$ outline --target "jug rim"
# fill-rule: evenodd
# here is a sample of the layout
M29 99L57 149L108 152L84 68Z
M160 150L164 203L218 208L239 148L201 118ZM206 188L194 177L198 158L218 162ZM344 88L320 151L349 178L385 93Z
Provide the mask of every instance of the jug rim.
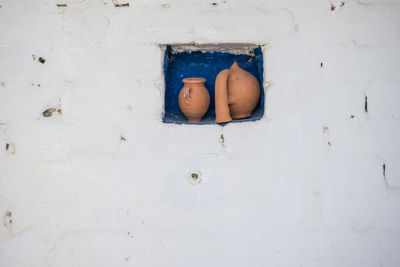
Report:
M190 78L185 78L181 81L184 83L202 83L206 82L206 79L205 78L197 77L188 77Z

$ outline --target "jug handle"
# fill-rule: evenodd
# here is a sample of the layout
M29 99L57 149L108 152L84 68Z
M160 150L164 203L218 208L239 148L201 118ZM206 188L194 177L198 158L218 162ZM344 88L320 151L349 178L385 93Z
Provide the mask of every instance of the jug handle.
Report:
M231 71L230 69L226 69L226 70L221 71L217 76L215 84L215 109L216 117L215 122L218 123L223 123L227 122L232 121L232 119L230 115L229 102L228 83Z
M190 87L186 87L183 92L183 96L186 103L189 103L191 100L191 92L192 88Z

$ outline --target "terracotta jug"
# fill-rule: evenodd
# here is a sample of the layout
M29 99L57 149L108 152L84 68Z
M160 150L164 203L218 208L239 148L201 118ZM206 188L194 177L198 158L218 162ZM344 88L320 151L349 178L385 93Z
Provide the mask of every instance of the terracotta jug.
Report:
M188 118L188 121L193 123L200 122L201 118L204 116L208 109L210 104L210 96L204 84L207 79L201 78L186 78L181 81L185 84L184 85L179 94L178 99L179 106L184 115Z
M259 102L261 91L259 82L252 74L240 68L236 62L234 62L230 69L226 69L220 72L217 77L215 83L215 108L216 116L215 123L222 123L232 121L232 119L241 119L251 117L253 111Z

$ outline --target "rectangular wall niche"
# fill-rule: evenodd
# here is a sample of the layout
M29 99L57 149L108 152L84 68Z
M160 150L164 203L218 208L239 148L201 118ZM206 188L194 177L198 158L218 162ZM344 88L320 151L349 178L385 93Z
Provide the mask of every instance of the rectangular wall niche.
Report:
M259 103L250 118L239 120L235 120L232 122L241 122L259 120L264 115L264 99L263 76L263 56L261 46L254 44L173 44L171 45L166 45L164 60L165 94L165 106L163 121L165 123L189 124L187 119L181 111L178 104L178 95L183 86L182 79L192 77L201 77L206 79L205 86L209 92L211 100L209 108L199 124L210 124L214 123L215 117L215 99L214 94L215 80L220 71L227 69L236 61L240 67L254 75L260 83L261 87L261 95Z

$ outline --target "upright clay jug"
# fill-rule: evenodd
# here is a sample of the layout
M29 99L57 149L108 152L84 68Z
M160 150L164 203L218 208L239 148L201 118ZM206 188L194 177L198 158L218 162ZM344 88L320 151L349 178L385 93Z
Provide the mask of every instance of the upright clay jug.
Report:
M184 85L179 94L178 99L179 106L184 115L188 118L188 121L193 123L200 122L201 118L204 116L208 109L210 104L210 96L204 84L207 79L201 78L186 78L181 81L185 84Z
M226 69L220 72L217 77L215 83L215 108L216 116L215 123L223 123L232 121L232 119L241 119L251 117L253 111L259 102L261 91L259 82L252 74L240 68L236 62L234 62L230 69Z

